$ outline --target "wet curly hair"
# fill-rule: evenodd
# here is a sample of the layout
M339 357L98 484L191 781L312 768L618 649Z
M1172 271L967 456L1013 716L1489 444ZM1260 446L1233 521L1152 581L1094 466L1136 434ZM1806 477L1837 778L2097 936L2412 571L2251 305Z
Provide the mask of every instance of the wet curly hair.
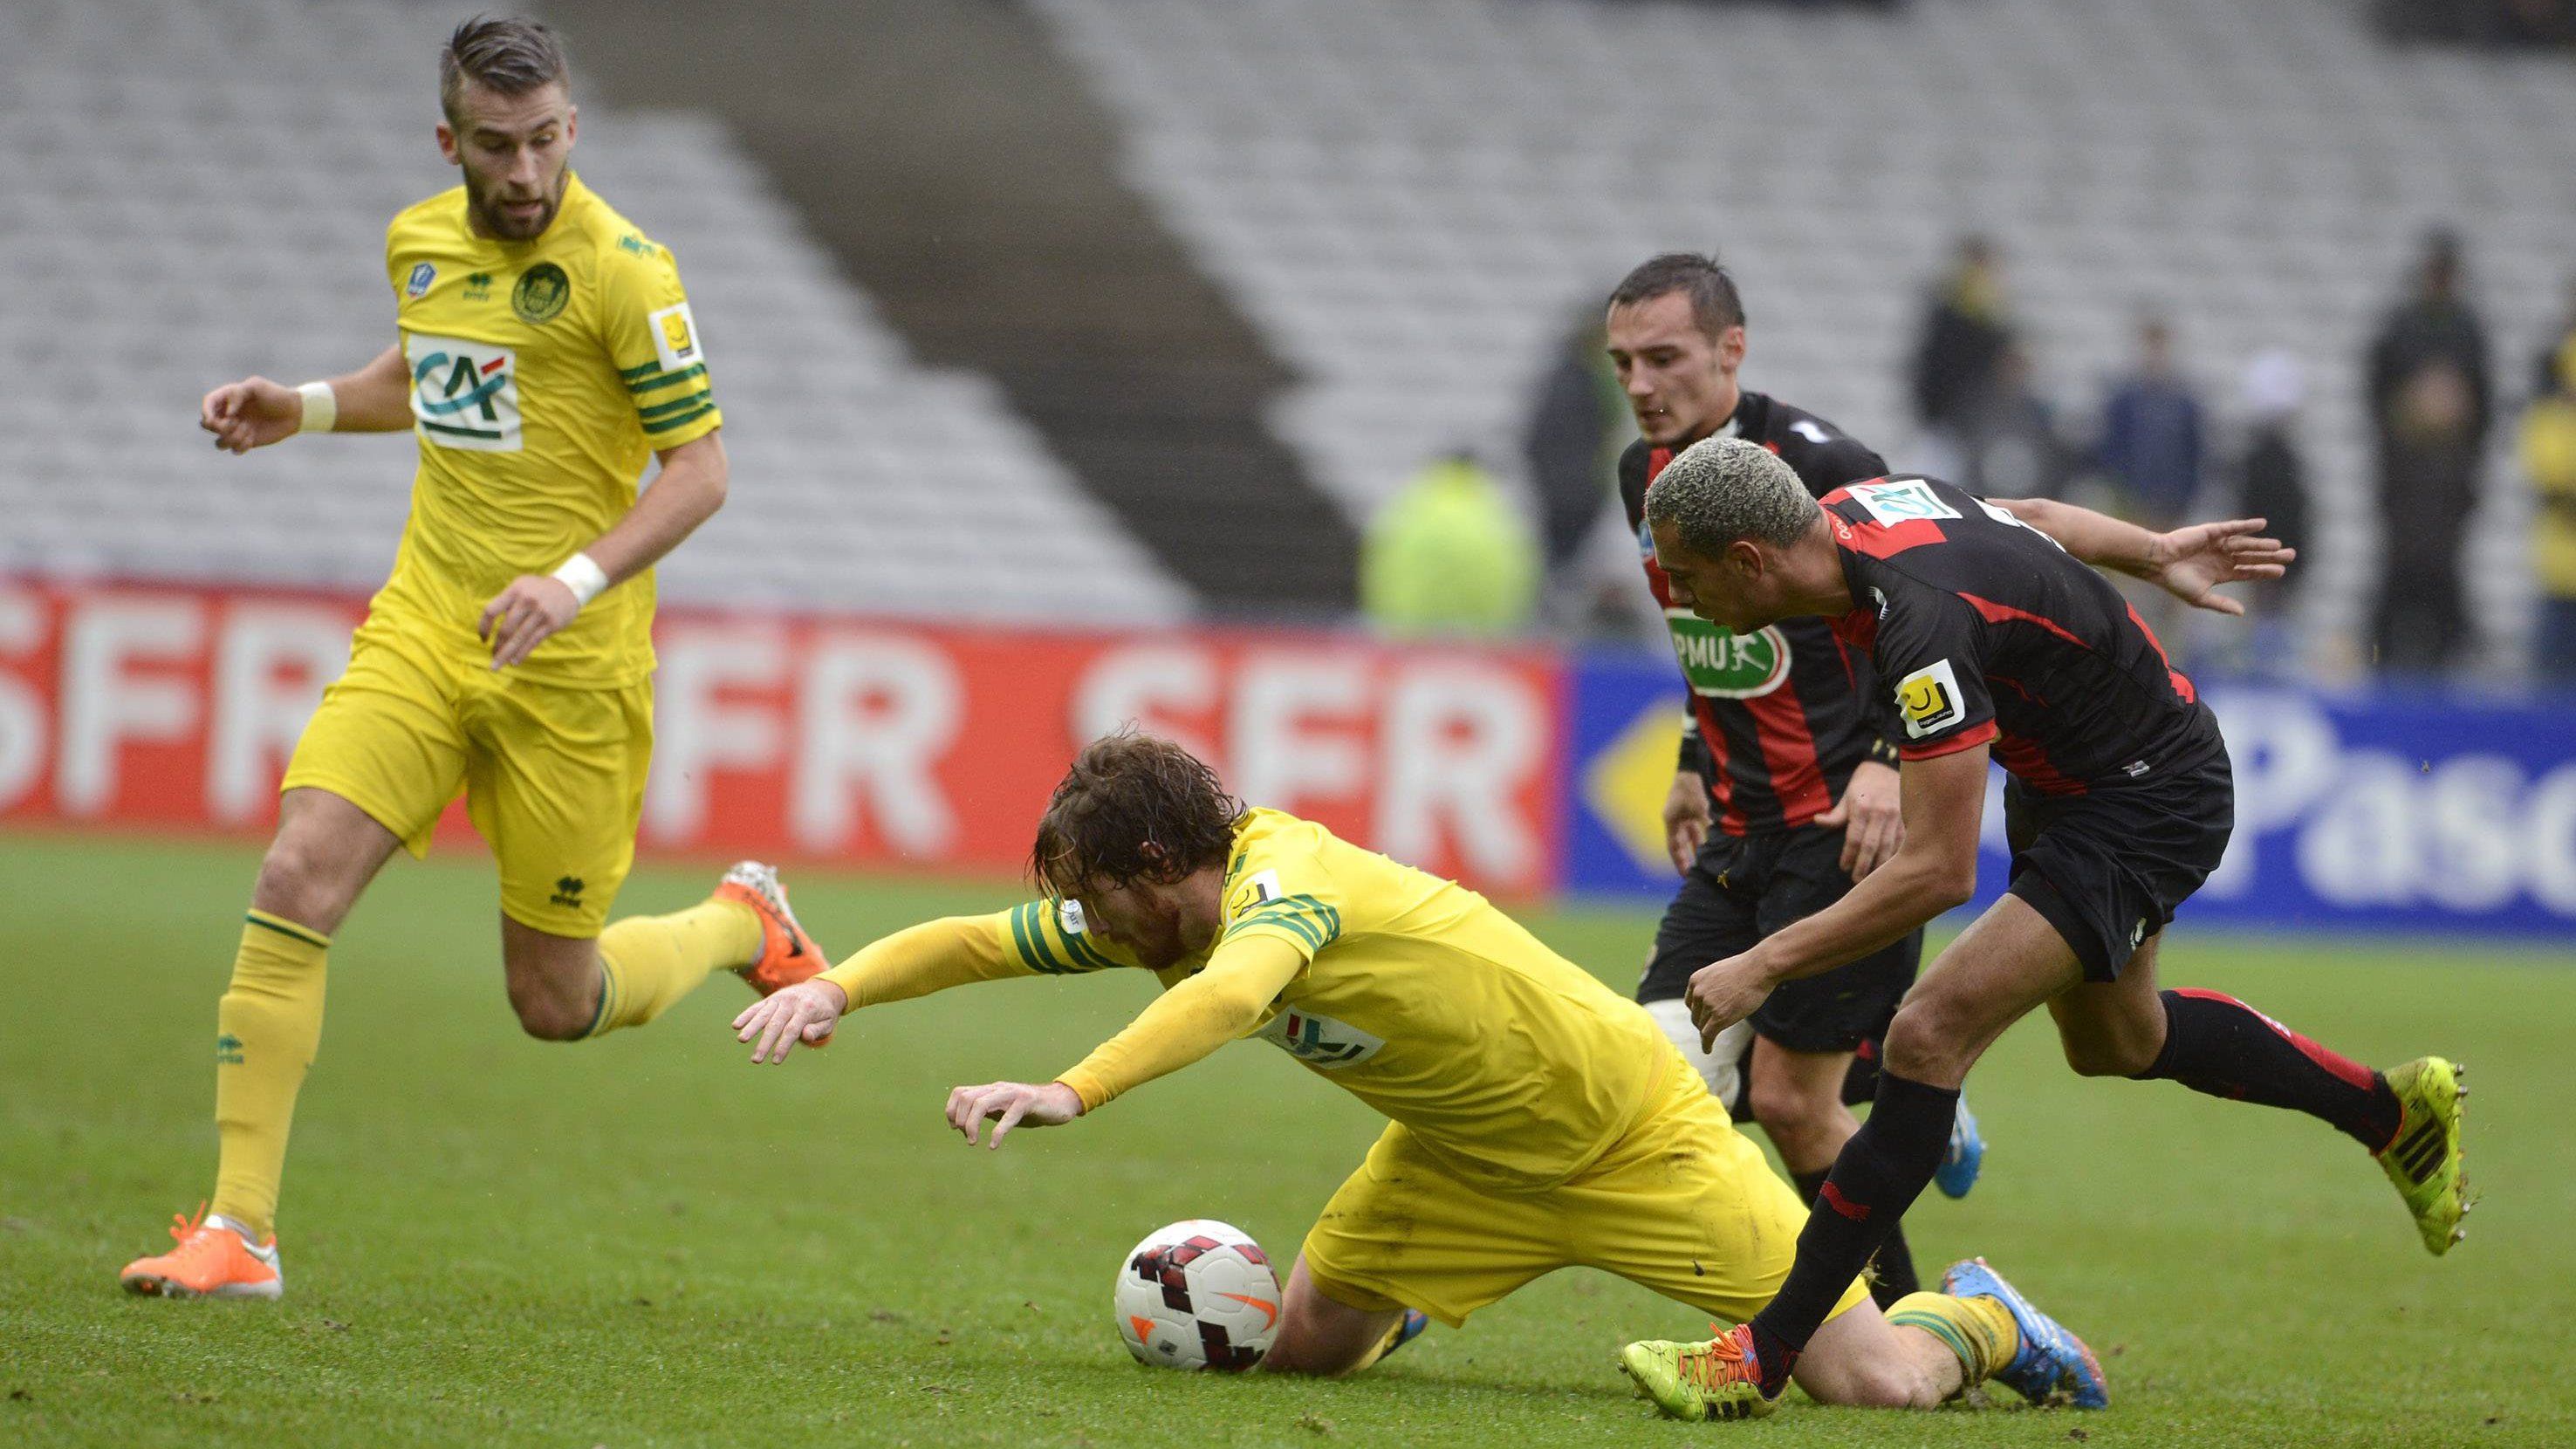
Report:
M1052 893L1070 896L1090 888L1122 886L1138 880L1170 883L1209 865L1223 866L1246 807L1223 789L1215 770L1172 741L1129 728L1096 739L1082 749L1052 795L1038 827L1029 866L1035 878Z

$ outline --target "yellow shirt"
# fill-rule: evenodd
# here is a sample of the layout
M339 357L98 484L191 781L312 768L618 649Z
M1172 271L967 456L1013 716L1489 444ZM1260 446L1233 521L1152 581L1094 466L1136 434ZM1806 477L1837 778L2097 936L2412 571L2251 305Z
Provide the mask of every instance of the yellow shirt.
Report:
M696 328L672 258L572 176L558 214L541 237L521 243L478 237L469 228L462 186L399 213L388 229L386 263L410 374L419 464L409 518L391 577L372 603L372 614L464 661L487 666L491 653L475 630L485 604L518 574L548 574L628 512L651 454L693 440L719 427ZM650 674L654 584L649 570L599 595L516 671L535 682L601 688L628 685Z
M1268 1042L1408 1129L1459 1178L1503 1191L1534 1191L1576 1175L1624 1132L1662 1089L1674 1055L1647 1013L1554 953L1475 892L1341 841L1320 826L1273 810L1253 810L1239 828L1223 891L1224 929L1207 954L1157 973L1168 994L1126 1031L1060 1078L1091 1107L1214 1046L1182 1042L1164 1052L1158 1033L1185 1033L1208 1016L1160 1012L1193 993L1199 976L1257 979L1274 994L1239 1014L1241 1034ZM935 923L885 939L827 974L858 1008L970 980L1136 966L1132 956L1089 933L1073 903L1045 899L987 917Z

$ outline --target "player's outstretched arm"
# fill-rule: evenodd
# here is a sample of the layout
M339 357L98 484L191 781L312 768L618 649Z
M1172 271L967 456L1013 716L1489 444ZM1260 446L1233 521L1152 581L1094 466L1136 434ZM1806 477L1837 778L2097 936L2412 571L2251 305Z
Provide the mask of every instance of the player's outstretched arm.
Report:
M915 926L875 941L810 981L781 990L753 1004L733 1019L738 1041L755 1043L754 1064L783 1062L797 1043L818 1044L831 1034L840 1016L863 1007L914 998L968 982L1038 974L1001 947L1012 912L978 917L949 917Z
M2162 534L2078 506L2045 499L1988 499L1990 503L2058 542L2069 554L2090 565L2121 572L2156 584L2196 607L2231 615L2244 614L2242 602L2214 591L2225 584L2282 577L2297 551L2260 535L2265 519L2237 519L2190 525Z
M551 575L520 575L487 603L477 629L491 644L494 671L523 662L542 641L569 625L589 599L653 566L723 506L729 483L729 468L718 431L659 452L660 472L624 516Z
M214 435L215 447L238 455L306 431L378 432L410 428L408 381L400 351L390 347L360 370L297 389L256 375L212 390L201 401L200 428ZM307 396L312 389L327 389L327 398Z
M1900 771L1904 837L1896 852L1834 904L1763 939L1751 950L1701 968L1692 978L1685 996L1707 1047L1719 1032L1750 1015L1780 983L1815 975L1893 943L1973 895L1977 841L1983 811L1989 746L1982 743L1929 758L1906 761Z

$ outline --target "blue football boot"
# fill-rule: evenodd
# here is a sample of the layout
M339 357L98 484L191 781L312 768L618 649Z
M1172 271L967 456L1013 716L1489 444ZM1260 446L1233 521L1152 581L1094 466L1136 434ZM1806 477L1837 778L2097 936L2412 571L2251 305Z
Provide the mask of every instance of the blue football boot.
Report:
M2080 1409L2102 1409L2108 1404L2106 1379L2094 1354L2081 1339L2035 1307L1979 1257L1954 1263L1943 1274L1942 1291L1954 1297L1992 1297L2011 1314L2019 1330L2020 1348L2011 1361L1992 1376L2037 1405L2063 1400Z

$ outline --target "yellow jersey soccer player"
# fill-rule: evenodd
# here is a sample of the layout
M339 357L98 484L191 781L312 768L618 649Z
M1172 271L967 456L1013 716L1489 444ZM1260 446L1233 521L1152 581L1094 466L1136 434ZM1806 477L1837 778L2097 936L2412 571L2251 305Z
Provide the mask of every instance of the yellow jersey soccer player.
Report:
M123 1269L129 1290L167 1296L278 1297L284 1285L272 1222L295 1097L319 1039L328 940L369 880L399 844L423 854L442 808L461 791L499 866L507 996L528 1034L568 1041L647 1021L720 968L741 971L762 991L807 978L824 964L769 868L747 861L727 873L708 902L671 916L605 921L630 864L651 745L652 566L722 504L728 476L700 340L672 258L591 193L568 168L578 123L561 48L542 25L481 19L457 28L441 56L441 149L464 183L399 214L386 238L401 341L355 373L291 390L256 376L208 394L200 422L232 454L315 431L415 432L420 464L396 564L288 764L276 834L262 865L218 1019L216 1105L221 1152L211 1209L174 1227L178 1247ZM637 482L653 456L661 473L639 500Z
M947 1120L972 1143L990 1118L994 1147L1017 1125L1063 1125L1240 1037L1264 1039L1392 1120L1321 1214L1289 1277L1279 1334L1264 1364L1282 1371L1335 1375L1368 1365L1400 1341L1409 1309L1454 1325L1544 1273L1578 1264L1610 1271L1719 1318L1741 1322L1772 1298L1792 1259L1801 1205L1644 1010L1555 953L1474 892L1343 842L1316 824L1231 800L1205 765L1167 741L1126 732L1092 742L1057 789L1038 829L1034 862L1051 895L996 915L939 920L880 939L821 976L768 997L736 1020L757 1061L783 1061L796 1043L826 1040L842 1014L974 981L1137 968L1153 971L1165 990L1130 1026L1052 1082L961 1085L948 1096ZM1856 1279L1800 1367L1800 1383L1824 1402L1931 1406L2010 1361L2019 1348L2013 1317L1992 1300L1919 1293L1883 1316Z

